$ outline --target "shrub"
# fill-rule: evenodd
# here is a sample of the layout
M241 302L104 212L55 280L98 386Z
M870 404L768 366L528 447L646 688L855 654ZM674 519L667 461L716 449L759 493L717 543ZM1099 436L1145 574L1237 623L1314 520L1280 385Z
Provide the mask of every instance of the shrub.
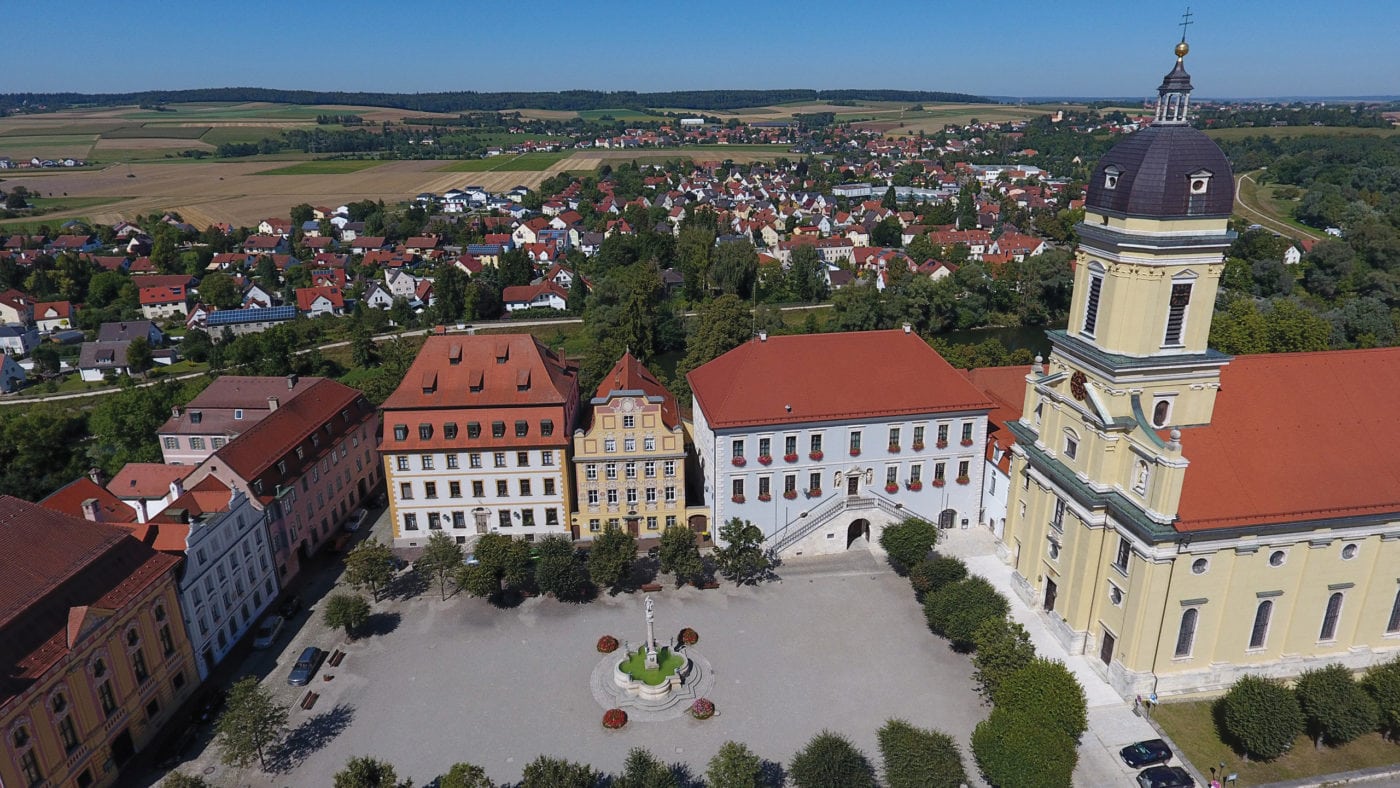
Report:
M1285 752L1304 729L1304 718L1294 693L1278 681L1254 675L1246 675L1237 681L1220 701L1220 718L1226 735L1248 756L1261 760L1271 760Z
M706 781L710 788L758 788L762 785L763 773L762 761L743 744L728 740L719 749L716 755L709 761L705 775Z
M978 766L987 782L993 785L1023 788L1065 788L1071 785L1077 754L1074 742L1061 731L1044 725L1037 720L996 707L989 717L976 727L972 736L972 749Z
M578 559L571 540L563 535L551 534L536 544L539 556L535 566L535 581L540 591L561 600L579 599L583 594L588 582L586 570Z
M1087 728L1087 704L1083 688L1071 672L1059 661L1038 658L1002 679L992 699L995 706L1033 721L1041 725L1059 730L1076 743Z
M924 559L937 543L939 535L936 525L918 518L909 518L901 522L885 528L880 537L880 545L888 554L891 562L897 571L903 574L920 561Z
M1352 672L1338 662L1322 668L1306 671L1297 680L1294 690L1305 719L1307 730L1317 746L1324 744L1335 746L1344 744L1377 729L1379 720L1379 709L1376 700L1353 679Z
M600 638L597 643L597 650L601 653L611 653L617 649L620 645L618 639L610 635L605 635Z
M604 728L617 729L622 727L627 723L628 717L625 711L617 708L606 710L602 721Z
M446 774L439 778L438 788L494 788L494 784L488 777L482 768L473 764L462 762L458 762L453 765Z
M973 634L984 621L1006 617L1010 604L984 578L973 576L944 587L927 595L924 601L924 609L927 621L933 632L948 639L955 650L967 652L974 649Z
M541 755L525 767L518 788L595 788L600 776L591 766L575 763L567 760Z
M992 698L1003 680L1029 664L1036 658L1036 651L1025 628L1017 623L1002 618L985 620L973 633L975 652L972 658L976 679L980 685L980 691L986 699Z
M628 576L637 551L635 539L625 531L615 526L608 526L593 542L587 560L587 568L591 581L600 588L614 588Z
M612 784L613 788L678 788L678 780L669 767L644 748L634 747L628 753L623 772Z
M694 718L702 720L708 719L714 715L715 711L715 706L713 702L705 698L698 698L691 704L690 713Z
M967 777L959 750L952 737L939 731L919 729L900 719L891 719L878 731L878 740L883 762L885 785L889 788L956 788L967 783Z
M695 645L699 641L698 633L692 628L686 627L681 630L679 634L679 639L681 643L688 646Z
M872 767L864 754L842 735L824 730L809 740L806 746L793 757L789 767L789 774L796 788L875 788L876 784Z
M922 596L963 579L968 575L966 565L959 559L947 556L936 556L919 561L910 569L909 577L917 595Z
M1377 702L1379 709L1379 729L1393 740L1400 737L1400 656L1390 661L1374 666L1367 671L1361 683L1363 687Z
M394 767L389 762L366 756L351 757L343 769L333 775L334 788L398 788L399 785Z

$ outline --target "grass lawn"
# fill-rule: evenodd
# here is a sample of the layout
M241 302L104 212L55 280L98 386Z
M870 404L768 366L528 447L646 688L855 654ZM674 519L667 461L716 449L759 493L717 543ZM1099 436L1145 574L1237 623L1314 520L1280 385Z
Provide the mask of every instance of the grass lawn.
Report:
M637 121L658 120L659 116L645 113L630 109L599 109L597 110L584 110L577 113L580 118L586 120L600 120L606 117L621 121Z
M1323 233L1296 220L1293 216L1293 210L1297 200L1282 199L1275 196L1276 184L1260 185L1257 181L1258 173L1250 173L1253 177L1239 179L1239 199L1248 206L1256 208L1271 218L1295 228L1303 235L1310 238L1321 239L1326 237ZM1247 221L1254 224L1255 218L1249 215L1244 215Z
M71 222L76 222L91 225L91 220L87 217L73 217L51 218L42 217L35 219L20 219L0 221L0 227L8 233L36 234L40 226L47 226L51 231L58 227Z
M679 667L684 664L684 658L671 652L667 647L658 649L658 668L649 670L645 666L645 655L640 648L629 656L622 666L624 672L650 686L658 686Z
M384 164L383 160L312 160L274 169L257 172L256 175L310 175L349 174Z
M448 162L434 170L441 172L485 172L502 171L537 172L544 171L556 163L574 155L575 151L568 150L564 151L527 153L518 155L506 154L479 159L467 159Z
M1177 753L1193 763L1202 774L1209 775L1209 767L1225 762L1226 772L1239 774L1239 786L1256 785L1400 763L1400 745L1385 741L1377 734L1370 734L1342 747L1317 750L1308 736L1300 736L1288 753L1271 762L1247 762L1219 739L1211 711L1214 701L1188 701L1161 704L1152 715L1182 752Z
M488 158L456 160L448 162L436 168L435 171L442 172L488 172L500 169L505 162L517 158L512 155L501 155Z
M208 126L179 126L167 124L146 124L120 127L109 131L103 132L101 136L106 139L162 138L169 139L198 139L210 130Z
M1249 127L1218 129L1212 129L1205 132L1208 136L1217 139L1237 139L1268 136L1277 139L1310 136L1345 136L1349 135L1392 136L1400 133L1400 128L1378 128L1319 126L1291 126L1287 127Z
M265 138L271 138L276 139L281 137L283 129L277 127L259 126L212 126L199 139L204 142L216 146L227 143L256 143Z
M93 196L83 197L61 196L57 197L34 198L29 201L33 207L51 212L77 210L120 202L132 198L123 196Z

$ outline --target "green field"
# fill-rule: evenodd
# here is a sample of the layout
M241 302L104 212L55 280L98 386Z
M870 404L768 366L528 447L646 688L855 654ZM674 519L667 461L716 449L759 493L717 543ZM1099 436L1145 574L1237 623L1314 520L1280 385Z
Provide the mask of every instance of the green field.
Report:
M1238 773L1240 786L1244 786L1299 779L1365 768L1400 764L1400 745L1388 742L1374 732L1341 747L1316 749L1308 737L1300 736L1283 756L1268 762L1245 761L1220 740L1212 714L1213 701L1163 703L1152 715L1182 752L1178 752L1204 773L1213 765L1226 763L1226 773Z
M1205 132L1208 136L1217 139L1237 139L1268 136L1277 139L1310 136L1341 136L1356 135L1379 136L1393 136L1400 133L1400 128L1379 128L1320 126L1288 126L1286 127L1249 127L1218 129L1212 129Z
M281 137L282 129L274 127L244 126L213 126L206 131L200 140L208 144L216 146L227 143L256 143L265 138L271 138L276 139Z
M97 196L79 197L59 196L57 197L33 198L28 201L34 208L52 212L77 210L117 203L132 198L123 196Z
M631 109L601 109L597 110L584 110L577 113L581 119L596 121L608 117L618 121L655 121L663 118Z
M83 122L60 126L44 127L32 127L26 123L14 122L12 126L0 132L0 139L11 139L17 137L44 137L82 135L99 135L130 124L117 121L107 123L97 122Z
M574 155L575 151L557 151L530 153L515 155L506 154L482 159L467 159L448 162L434 170L441 172L535 172L544 171L556 163Z
M87 217L71 217L53 218L41 217L26 219L0 220L0 228L6 233L36 234L40 226L45 226L52 230L65 224L73 222L91 225L91 220Z
M198 139L211 129L207 126L182 126L151 124L118 127L100 135L106 139L134 139L141 138L150 139L154 138L169 139Z
M253 173L259 175L310 175L349 174L378 166L384 162L380 160L314 160L300 162L296 164Z
M343 113L347 110L330 110L323 107L300 105L279 105L249 106L245 103L227 104L172 104L167 106L173 111L134 110L122 113L120 117L135 120L161 120L170 122L230 119L313 120L319 115Z

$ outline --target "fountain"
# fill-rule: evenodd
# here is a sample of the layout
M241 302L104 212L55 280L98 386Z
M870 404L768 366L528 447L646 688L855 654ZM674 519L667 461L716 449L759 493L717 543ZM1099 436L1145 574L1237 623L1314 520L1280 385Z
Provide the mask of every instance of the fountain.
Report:
M626 650L624 656L614 664L613 676L615 685L627 695L645 703L664 705L668 703L673 695L683 687L692 670L692 659L675 647L663 648L657 646L654 628L654 601L647 595L645 602L646 640L636 651Z

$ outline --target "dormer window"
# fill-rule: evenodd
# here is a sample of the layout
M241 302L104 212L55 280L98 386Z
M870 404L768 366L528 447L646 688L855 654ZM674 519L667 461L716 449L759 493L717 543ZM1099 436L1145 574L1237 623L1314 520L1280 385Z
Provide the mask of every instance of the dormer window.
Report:
M1201 170L1189 175L1189 187L1190 193L1194 195L1203 194L1207 193L1212 173L1205 170Z
M1122 171L1115 166L1110 166L1104 170L1104 180L1103 185L1106 190L1115 190Z

